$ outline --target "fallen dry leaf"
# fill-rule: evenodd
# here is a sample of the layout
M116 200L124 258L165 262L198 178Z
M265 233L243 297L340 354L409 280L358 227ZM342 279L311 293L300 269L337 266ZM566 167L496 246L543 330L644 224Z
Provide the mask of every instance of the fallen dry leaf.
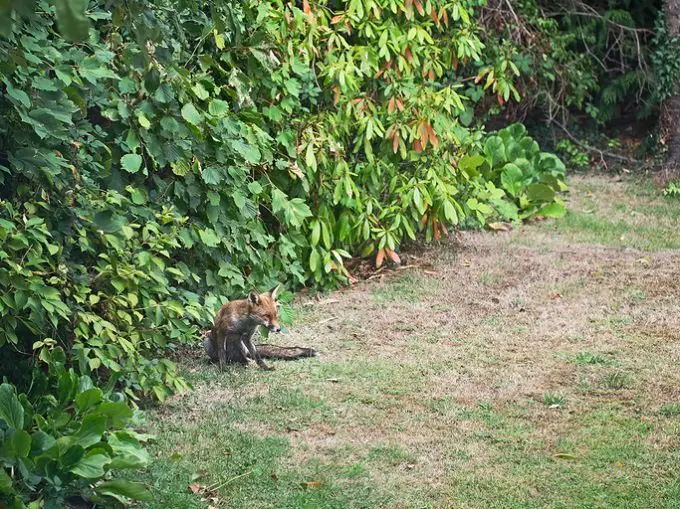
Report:
M511 225L507 223L495 222L491 222L493 223L488 223L489 228L490 228L495 231L506 231L506 232L511 230Z
M424 274L431 275L438 275L438 273L437 271L429 270L423 270Z
M308 481L302 483L302 486L308 488L317 488L322 486L322 483L318 481Z
M550 299L553 300L557 299L562 298L562 296L558 291L550 296Z
M190 492L191 492L194 494L196 494L201 491L201 486L197 483L193 483L188 486Z

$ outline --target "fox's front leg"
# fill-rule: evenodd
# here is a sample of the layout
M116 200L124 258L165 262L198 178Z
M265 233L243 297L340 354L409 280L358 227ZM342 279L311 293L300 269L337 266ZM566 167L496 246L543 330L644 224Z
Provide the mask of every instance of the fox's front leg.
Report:
M213 331L213 340L214 340L218 358L220 371L224 371L224 366L226 363L226 348L227 334Z
M260 356L255 346L252 341L253 334L247 334L243 336L242 341L249 351L252 357L256 362L261 369L266 370L273 370L274 368L267 365L264 361Z

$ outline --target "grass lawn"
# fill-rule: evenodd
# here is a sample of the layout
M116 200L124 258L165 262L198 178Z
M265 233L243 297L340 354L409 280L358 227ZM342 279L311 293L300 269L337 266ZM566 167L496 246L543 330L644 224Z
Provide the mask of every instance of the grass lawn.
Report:
M680 200L659 198L648 185L592 175L571 178L570 212L564 219L522 226L509 233L468 233L460 244L446 243L417 254L417 259L431 266L396 271L316 301L300 299L295 324L276 343L316 347L321 356L287 363L273 361L275 372L233 366L223 375L205 361L198 347L180 363L196 390L148 413L148 425L157 438L151 447L156 460L148 472L138 474L154 488L157 497L151 508L453 508L680 508L680 250Z

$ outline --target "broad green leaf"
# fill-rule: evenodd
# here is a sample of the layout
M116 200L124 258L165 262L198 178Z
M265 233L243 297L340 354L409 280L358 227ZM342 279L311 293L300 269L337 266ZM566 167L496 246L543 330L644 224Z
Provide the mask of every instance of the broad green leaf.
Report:
M83 40L87 38L88 32L90 25L86 15L86 11L88 6L88 0L55 0L56 16L60 30L64 38L73 41Z
M314 248L311 252L309 261L309 265L312 272L316 272L320 267L321 263L321 258L319 252L315 249Z
M539 201L542 202L548 202L552 201L555 197L555 192L548 185L544 184L530 184L527 188L527 196L530 201L535 202Z
M520 168L515 163L507 163L504 167L501 176L501 182L502 186L511 196L515 197L524 189L523 174Z
M209 102L208 110L211 115L218 117L225 115L229 110L229 104L225 101L218 99L214 99Z
M13 494L14 492L13 484L12 480L6 472L4 468L0 468L0 493L9 494Z
M31 437L27 432L22 429L12 429L4 438L4 440L0 442L0 457L8 458L11 461L18 459L27 457L31 448Z
M100 404L97 408L97 414L106 416L108 422L107 426L112 427L121 427L131 419L133 415L132 409L123 401L107 401Z
M83 412L100 403L103 399L103 394L100 388L92 388L87 390L76 395L75 400L76 404L81 412Z
M566 215L566 209L563 204L556 202L547 205L538 211L537 215L545 217L554 218L560 218Z
M494 167L501 163L506 161L505 148L502 138L498 136L490 136L485 143L484 148L484 152L491 167Z
M200 125L203 118L201 114L192 103L187 103L182 107L181 112L183 118L188 122L196 126Z
M105 473L104 467L108 465L111 461L110 457L102 452L95 452L84 457L75 465L69 471L81 477L88 479L96 479L102 477Z
M141 155L135 154L125 154L121 159L121 165L124 170L128 172L133 174L138 172L142 164L143 160Z
M222 181L223 177L221 169L213 166L209 166L202 169L201 177L205 184L212 185L218 185Z
M247 161L253 164L259 163L261 159L261 153L259 149L255 146L251 144L242 142L241 140L233 140L231 143L232 148Z
M0 387L0 421L4 421L5 425L10 429L23 429L24 423L24 410L15 392L14 386L4 383Z
M108 445L113 449L112 461L110 465L111 469L136 468L144 468L149 462L149 456L147 451L140 445L138 440L125 432L119 432L108 436Z
M106 417L99 414L93 414L89 415L86 415L79 430L74 436L74 444L79 445L86 449L99 442L101 439L106 427Z
M127 503L127 499L129 499L146 502L151 502L153 499L151 492L146 486L140 483L119 479L107 481L95 487L95 492L102 496L108 496L113 498L124 504Z
M38 431L32 434L31 449L31 455L36 456L52 448L56 441L52 436L42 431Z

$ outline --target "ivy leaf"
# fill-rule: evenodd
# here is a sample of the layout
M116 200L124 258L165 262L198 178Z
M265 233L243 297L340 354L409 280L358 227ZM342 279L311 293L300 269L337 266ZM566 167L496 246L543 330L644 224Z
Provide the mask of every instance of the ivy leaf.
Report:
M142 159L141 155L137 154L125 154L121 159L121 165L124 170L128 172L133 174L138 172L142 164Z
M87 0L55 0L56 15L60 30L65 39L72 41L83 40L87 38L90 23L86 15L86 11L89 1Z

